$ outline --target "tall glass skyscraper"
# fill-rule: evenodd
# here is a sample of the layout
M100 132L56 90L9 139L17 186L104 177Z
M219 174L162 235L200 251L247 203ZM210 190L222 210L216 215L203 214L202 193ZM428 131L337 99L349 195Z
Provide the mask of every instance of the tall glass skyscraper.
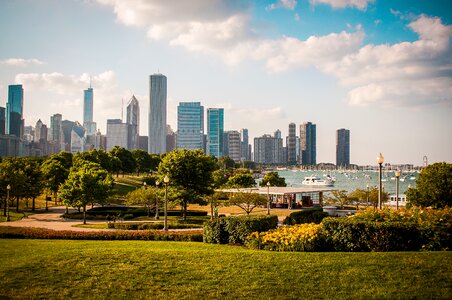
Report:
M130 125L130 144L128 148L130 150L134 150L139 149L139 130L140 114L139 103L135 96L133 95L129 102L127 106L127 114L126 123Z
M224 108L208 108L207 111L207 153L214 156L218 158L223 156L223 144L224 122Z
M295 164L297 163L296 144L296 139L297 141L296 134L296 124L294 123L290 123L289 126L289 133L286 140L287 152L287 160L288 164Z
M84 90L84 98L83 119L83 126L86 130L86 135L94 135L96 132L96 124L93 120L93 88L90 86L88 89Z
M4 135L6 132L6 118L5 120L6 109L4 107L0 107L0 135Z
M312 122L308 122L300 125L300 163L303 165L316 165L316 125L311 123Z
M161 74L155 74L150 76L150 97L149 120L149 125L148 152L152 154L161 154L166 152L166 146L167 100L167 77Z
M347 129L338 129L336 132L336 165L339 166L346 166L350 165L350 131Z
M192 150L199 149L203 150L204 128L204 107L200 105L200 102L180 102L178 108L177 124L178 128L177 133L176 149L187 149Z
M6 134L14 135L20 138L23 134L24 125L23 114L23 105L24 91L22 85L9 85L8 90L8 102L6 106Z

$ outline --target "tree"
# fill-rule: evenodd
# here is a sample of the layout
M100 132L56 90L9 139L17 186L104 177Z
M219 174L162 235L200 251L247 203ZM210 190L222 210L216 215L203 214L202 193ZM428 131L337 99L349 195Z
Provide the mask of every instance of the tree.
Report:
M25 198L32 198L32 211L35 211L35 202L36 198L42 194L44 188L43 175L41 170L40 165L36 159L28 158L24 158L24 174L26 178L25 182L24 195ZM28 201L27 204L28 207Z
M334 203L339 204L341 209L343 209L343 206L351 203L352 201L348 194L346 190L333 190L332 192L331 190L331 195L332 196L328 197L328 200Z
M177 189L180 196L184 219L186 219L187 204L192 203L204 203L203 196L211 194L213 191L213 179L212 172L216 169L215 159L211 156L207 156L200 150L176 149L166 154L159 165L158 172L160 176L160 183L166 174L170 180L169 185L170 185Z
M57 157L51 156L41 165L41 169L44 179L44 183L47 188L53 193L55 204L57 204L57 198L60 185L64 183L68 177L69 173L69 169L65 167L65 166Z
M269 181L271 186L282 187L286 187L287 185L284 177L280 177L278 173L276 172L271 171L266 173L265 176L260 183L260 186L266 186Z
M86 205L90 203L97 203L102 204L107 202L113 188L114 182L110 174L105 170L101 168L99 164L88 162L71 168L68 178L61 186L60 191L60 197L65 205L76 207L83 207L83 224L86 224Z
M153 162L152 158L151 157L148 152L145 151L140 149L136 149L131 151L133 157L136 162L136 170L138 174L137 173L138 177L140 173L149 172L151 169Z
M219 168L224 170L233 169L235 166L235 162L228 156L223 156L218 159L218 166Z
M148 213L148 217L150 217L150 213L152 208L156 206L158 194L156 189L154 188L149 187L147 188L139 188L133 191L128 193L126 196L126 200L127 204L132 205L141 205L146 209Z
M351 192L349 196L355 201L356 201L358 207L358 203L366 203L366 205L368 205L370 201L369 194L370 194L367 190L359 189L355 189L355 190Z
M124 177L124 173L132 173L135 171L136 167L136 162L131 152L123 147L115 146L112 150L111 148L110 152L113 156L118 158L120 162L120 169L122 173Z
M5 158L0 164L0 194L4 204L4 214L6 217L6 205L7 187L9 184L11 188L10 193L10 201L9 206L12 206L14 199L16 199L16 211L18 211L20 198L23 197L27 178L24 172L24 166L21 158Z
M256 183L252 175L250 174L236 174L236 175L229 177L229 178L226 184L227 186L237 188L246 188L253 187L257 184Z
M248 216L252 211L256 207L265 205L267 202L267 198L257 193L250 191L248 192L240 192L234 193L234 195L230 197L229 202L230 205L233 205L237 206L245 211Z
M224 170L216 170L212 172L213 180L213 184L215 188L219 188L223 186L227 181L227 176Z
M111 171L111 158L105 150L91 149L93 150L91 150L87 152L82 152L78 153L73 157L73 161L76 161L81 159L86 161L90 161L96 163L97 163L104 169L108 171Z
M426 207L441 208L447 206L452 206L452 163L440 162L442 163L435 163L424 168L419 175L419 177L416 182L416 188L410 188L406 193L408 204L417 206Z

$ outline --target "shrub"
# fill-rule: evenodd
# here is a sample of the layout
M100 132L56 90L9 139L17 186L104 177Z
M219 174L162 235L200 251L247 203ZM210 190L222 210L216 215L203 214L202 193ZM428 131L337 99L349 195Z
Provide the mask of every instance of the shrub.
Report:
M207 221L204 225L203 241L209 243L215 243L224 244L228 243L235 244L243 244L247 236L254 232L261 232L276 228L278 223L278 219L276 215L268 216L260 215L254 216L250 216L235 217L228 217L216 219L212 221Z
M293 212L288 216L284 219L283 224L288 225L302 224L307 223L311 223L320 224L323 219L324 218L328 216L328 213L324 212L321 208L319 209L315 208L313 209L304 209L300 211Z
M145 222L147 223L139 222L136 223L132 222L110 222L107 224L109 229L135 230L149 230L164 229L164 222ZM170 222L167 227L170 229L181 229L200 228L200 224L181 223L177 222L177 223Z
M193 241L202 242L202 233L199 231L168 231L168 232L153 230L131 231L122 230L110 231L57 231L48 229L38 228L3 227L0 227L0 238L12 238L51 239L61 239L84 240L152 240L175 241Z
M322 232L322 225L311 223L309 223L290 226L286 226L265 232L258 233L257 231L248 236L245 242L246 246L253 249L262 249L276 251L318 251L323 249L324 239Z

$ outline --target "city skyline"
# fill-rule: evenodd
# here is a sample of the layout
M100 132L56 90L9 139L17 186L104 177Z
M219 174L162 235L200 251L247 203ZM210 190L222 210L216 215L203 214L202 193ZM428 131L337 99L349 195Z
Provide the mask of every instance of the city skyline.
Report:
M199 101L206 107L224 107L224 131L248 128L250 140L279 129L286 138L289 123L301 124L310 121L317 125L317 162L336 162L335 135L338 128L348 128L351 132L351 164L375 164L375 158L380 151L388 162L421 165L423 156L428 156L429 162L452 161L452 140L448 131L452 126L451 34L451 12L446 1L410 2L404 1L336 1L332 0L288 1L187 1L178 4L159 1L51 1L37 2L20 0L0 3L1 42L0 47L0 106L6 107L8 85L23 84L25 125L35 125L38 120L50 126L50 117L58 113L66 120L83 122L83 91L89 87L91 78L94 91L94 121L105 135L107 119L121 118L121 99L130 99L134 93L141 104L140 135L148 135L149 75L160 72L168 76L168 123L176 129L178 102Z

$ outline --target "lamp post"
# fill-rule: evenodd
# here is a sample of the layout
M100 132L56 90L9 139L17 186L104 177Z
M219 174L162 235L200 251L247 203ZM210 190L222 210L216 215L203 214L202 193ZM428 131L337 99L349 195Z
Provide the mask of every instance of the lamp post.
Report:
M396 182L396 208L398 211L399 207L399 178L401 173L400 170L396 170L395 172Z
M155 220L159 220L159 214L158 199L158 194L156 191L156 203L155 205L156 209ZM156 185L157 190L159 187L160 182L157 180L155 183Z
M146 182L143 182L143 190L146 190L147 184Z
M378 202L378 206L380 210L382 207L382 165L384 161L384 156L380 153L378 157L377 158L377 162L379 166L379 185Z
M10 221L9 208L9 195L11 188L11 187L8 183L7 188L7 192L6 207L6 211L7 213L6 218L6 222L9 222Z
M267 215L270 215L270 202L269 189L271 185L269 181L267 183Z
M168 231L167 218L167 190L168 184L170 180L168 176L166 174L164 178L165 190L164 207L164 231Z

